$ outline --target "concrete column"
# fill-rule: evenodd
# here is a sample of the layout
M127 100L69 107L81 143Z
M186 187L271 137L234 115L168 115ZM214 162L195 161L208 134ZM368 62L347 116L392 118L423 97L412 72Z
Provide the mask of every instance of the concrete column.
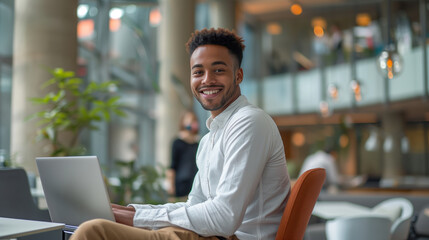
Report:
M35 157L49 155L49 150L43 142L36 142L37 121L25 121L26 117L43 109L29 101L30 98L43 96L47 91L41 89L42 83L51 78L48 69L59 67L69 70L76 70L77 48L77 39L76 35L77 19L76 11L78 0L15 0L15 20L14 39L13 68L11 130L11 152L16 158L16 162L28 171L37 172Z
M237 30L236 27L236 7L237 5L235 0L211 0L210 3L210 23L211 27L218 28L220 27L225 28L231 30Z
M403 126L403 120L401 114L397 113L389 112L391 113L384 113L382 117L382 126L384 134L383 151L384 149L383 175L382 173L383 178L393 178L398 177L402 175L402 159L401 144L401 140L404 135Z
M159 35L159 55L160 65L159 82L161 91L158 95L156 112L157 116L156 139L156 161L164 166L170 166L171 145L173 138L177 136L180 116L187 108L192 109L192 94L190 88L190 78L189 55L186 51L185 44L194 30L195 14L195 0L161 0L160 5L162 17Z

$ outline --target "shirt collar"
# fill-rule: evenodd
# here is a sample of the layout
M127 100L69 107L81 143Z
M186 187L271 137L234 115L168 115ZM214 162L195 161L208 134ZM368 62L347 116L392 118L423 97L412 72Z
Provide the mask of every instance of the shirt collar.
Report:
M249 105L246 97L242 95L241 95L233 102L223 111L217 116L213 119L211 115L206 121L206 125L209 130L215 129L218 126L222 126L225 121L234 113L236 109L240 108L245 105Z

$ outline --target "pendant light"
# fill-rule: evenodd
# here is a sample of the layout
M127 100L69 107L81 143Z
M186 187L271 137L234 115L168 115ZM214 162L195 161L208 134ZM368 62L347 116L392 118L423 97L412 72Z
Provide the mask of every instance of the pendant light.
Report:
M384 77L388 79L392 79L396 76L402 71L403 65L402 57L398 53L392 38L391 29L391 0L387 0L387 43L385 49L381 53L378 58L377 64L380 71Z

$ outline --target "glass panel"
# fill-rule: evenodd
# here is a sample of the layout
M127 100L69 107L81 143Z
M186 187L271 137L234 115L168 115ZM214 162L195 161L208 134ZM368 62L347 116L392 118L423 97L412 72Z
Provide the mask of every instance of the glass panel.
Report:
M428 175L428 163L426 157L427 146L425 146L425 133L424 124L408 124L405 130L405 135L401 143L402 152L404 153L403 163L404 175L408 175L421 176Z
M293 109L293 93L294 89L292 87L292 78L291 74L286 74L284 75L280 75L268 77L263 80L264 85L263 86L263 96L265 96L264 101L264 109L270 114L276 115L283 114L288 114L292 113Z
M100 160L108 172L115 174L117 170L116 161L136 161L136 166L149 165L154 165L154 139L155 119L153 114L155 105L154 100L158 91L157 33L160 19L160 13L157 4L152 3L135 5L131 4L106 6L106 5L90 1L81 1L78 11L79 18L78 29L78 36L80 45L79 52L79 75L89 81L101 81L114 80L119 82L119 87L112 90L121 97L121 102L127 115L125 118L115 116L110 123L99 125L100 130L91 133L89 138L83 139L90 148L90 153L100 156Z
M10 134L11 124L10 120L11 110L11 102L12 68L12 61L13 39L14 17L14 0L0 0L0 151L7 155L9 154L10 144Z

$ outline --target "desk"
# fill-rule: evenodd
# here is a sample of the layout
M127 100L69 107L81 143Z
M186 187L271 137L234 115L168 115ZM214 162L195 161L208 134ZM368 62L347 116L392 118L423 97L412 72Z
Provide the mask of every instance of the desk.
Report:
M28 220L8 218L0 217L0 239L4 239L15 238L29 235L57 230L63 229L64 224L48 222Z
M317 201L312 213L314 215L327 220L345 216L352 216L364 214L372 214L371 208L348 202L342 201Z

